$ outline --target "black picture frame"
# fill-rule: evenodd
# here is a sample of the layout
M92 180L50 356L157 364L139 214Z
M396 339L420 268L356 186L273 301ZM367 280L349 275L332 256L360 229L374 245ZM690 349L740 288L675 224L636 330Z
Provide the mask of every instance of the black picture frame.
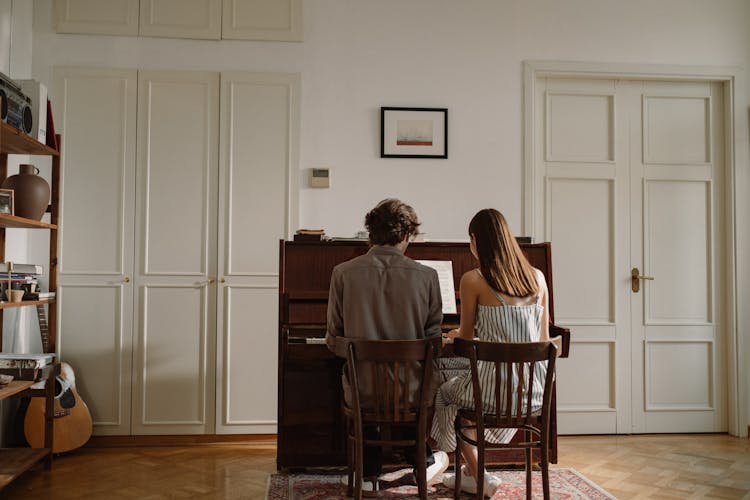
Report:
M0 214L15 215L14 206L14 191L10 189L0 189Z
M381 107L381 158L431 158L448 159L448 112L446 108Z

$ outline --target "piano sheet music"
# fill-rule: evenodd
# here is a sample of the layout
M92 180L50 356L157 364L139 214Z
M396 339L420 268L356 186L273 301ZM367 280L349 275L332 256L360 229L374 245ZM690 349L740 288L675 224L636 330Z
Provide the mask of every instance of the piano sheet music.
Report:
M443 314L457 314L457 310L453 272L453 265L452 261L427 260L415 260L421 264L430 267L436 270L438 275L442 301L442 310Z

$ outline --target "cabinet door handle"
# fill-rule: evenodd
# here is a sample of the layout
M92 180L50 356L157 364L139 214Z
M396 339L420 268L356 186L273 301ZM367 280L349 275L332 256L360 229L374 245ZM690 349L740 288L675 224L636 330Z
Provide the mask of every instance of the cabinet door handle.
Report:
M220 280L220 283L225 283L226 281L224 277L223 276Z
M127 283L131 282L130 281L130 278L126 276L122 279L122 282Z
M206 280L198 283L199 286L207 286L214 283L215 282L215 278L209 278Z

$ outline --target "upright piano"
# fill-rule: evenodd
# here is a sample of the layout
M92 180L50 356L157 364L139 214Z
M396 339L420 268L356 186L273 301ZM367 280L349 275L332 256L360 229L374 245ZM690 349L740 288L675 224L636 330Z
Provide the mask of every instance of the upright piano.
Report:
M277 469L303 469L311 467L341 466L346 464L343 418L341 412L341 361L328 350L325 343L327 301L332 270L338 264L366 253L369 247L365 241L279 241L279 308ZM440 242L414 242L407 247L406 255L416 260L452 261L453 265L454 288L458 292L461 275L479 265L470 252L468 243ZM533 266L541 270L546 276L549 292L550 337L562 337L562 357L568 357L570 331L554 325L554 306L551 264L551 247L549 243L521 243L521 247ZM493 463L524 463L523 450L498 450L489 457ZM553 405L551 432L550 461L557 464L556 411ZM446 314L443 319L444 332L459 326L459 314ZM460 312L458 293L456 298Z

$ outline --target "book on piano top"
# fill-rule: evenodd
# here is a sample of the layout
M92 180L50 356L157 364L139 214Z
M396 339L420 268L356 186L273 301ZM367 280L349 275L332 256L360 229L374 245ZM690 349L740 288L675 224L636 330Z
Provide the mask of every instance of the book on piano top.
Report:
M325 230L321 229L298 229L294 236L294 241L322 241L325 235Z

